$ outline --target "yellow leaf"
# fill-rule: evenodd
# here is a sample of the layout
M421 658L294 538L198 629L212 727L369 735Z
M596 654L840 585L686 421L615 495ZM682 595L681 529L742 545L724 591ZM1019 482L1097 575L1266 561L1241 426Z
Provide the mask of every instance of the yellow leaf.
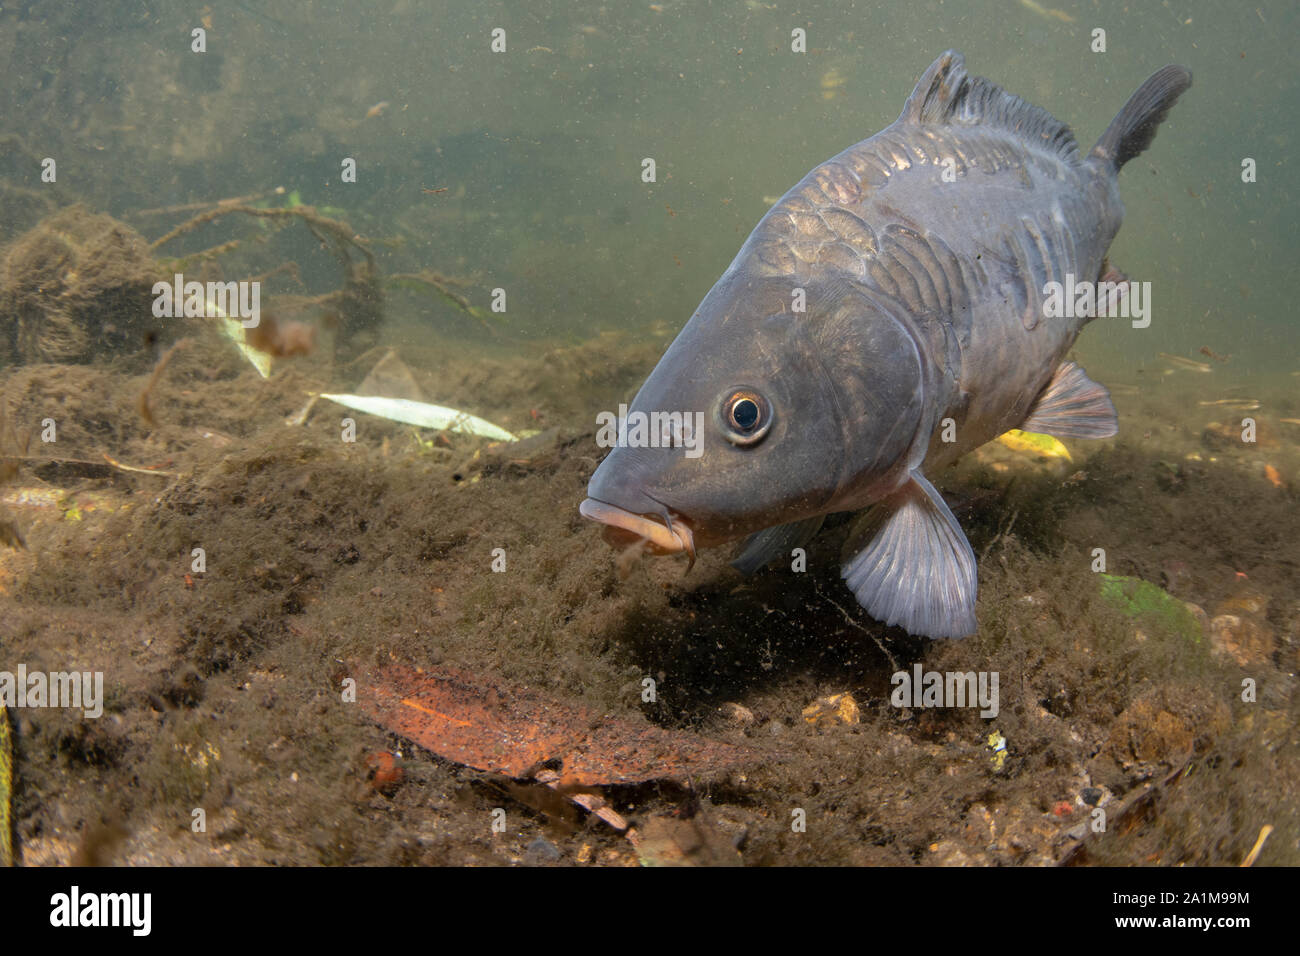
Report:
M1057 439L1048 435L1012 429L997 438L1000 443L1014 451L1052 459L1062 459L1073 462L1070 454L1064 445Z

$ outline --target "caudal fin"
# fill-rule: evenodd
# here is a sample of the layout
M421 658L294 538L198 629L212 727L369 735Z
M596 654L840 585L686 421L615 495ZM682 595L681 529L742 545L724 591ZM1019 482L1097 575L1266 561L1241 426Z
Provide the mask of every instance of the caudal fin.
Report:
M1122 108L1090 153L1090 157L1111 164L1117 170L1148 148L1153 140L1157 129L1181 94L1190 87L1192 79L1190 71L1180 65L1170 65L1161 69L1147 79Z

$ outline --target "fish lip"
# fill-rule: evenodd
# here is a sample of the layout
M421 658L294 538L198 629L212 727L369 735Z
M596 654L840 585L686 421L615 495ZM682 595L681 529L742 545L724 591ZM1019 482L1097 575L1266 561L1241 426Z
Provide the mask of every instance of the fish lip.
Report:
M662 515L635 513L611 503L588 497L578 506L581 516L605 525L607 538L613 543L631 544L635 539L647 542L651 553L665 555L687 553L693 566L696 557L693 531L681 516L674 516L666 510Z

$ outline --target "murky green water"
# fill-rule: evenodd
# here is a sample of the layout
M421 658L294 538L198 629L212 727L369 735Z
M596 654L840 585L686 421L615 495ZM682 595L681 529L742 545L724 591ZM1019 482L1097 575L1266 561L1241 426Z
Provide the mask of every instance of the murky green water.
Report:
M0 27L10 77L1 114L30 151L4 151L7 179L21 182L33 153L60 158L59 191L117 215L286 186L309 203L341 207L375 234L407 240L383 262L393 272L430 262L509 291L507 327L518 336L579 336L594 329L683 323L767 207L812 166L894 120L920 71L944 48L961 49L971 70L1054 112L1089 145L1144 77L1168 61L1190 66L1196 82L1151 150L1121 178L1128 217L1111 257L1131 274L1154 281L1158 313L1148 331L1091 328L1081 348L1123 366L1206 344L1272 376L1293 371L1297 336L1286 273L1296 253L1295 178L1286 171L1295 145L1294 3L1037 3L1033 0L937 4L714 2L513 4L289 2L254 0L214 8L205 55L188 52L199 13L187 4L131 1L82 5L49 1L5 6ZM341 184L338 164L349 155L358 161L357 183ZM807 30L807 53L790 53L793 28ZM641 183L641 160L657 161L658 183ZM1106 53L1090 52L1092 29L1106 30ZM1257 182L1240 181L1245 157L1257 162ZM491 52L491 30L505 30L505 53ZM429 309L431 323L457 320Z
M28 350L16 318L0 330L0 621L0 672L53 646L110 671L123 744L65 724L17 727L16 829L28 863L69 862L77 825L100 812L99 791L127 790L122 859L134 862L525 862L546 814L533 814L505 850L471 835L490 803L464 761L423 759L414 774L439 796L403 804L348 789L369 765L346 756L387 744L364 719L321 720L304 706L335 662L381 655L526 684L603 711L772 751L755 775L718 797L727 850L763 862L916 863L935 862L1056 862L1045 808L1103 788L1119 802L1218 746L1153 827L1093 858L1122 863L1239 863L1264 823L1276 826L1271 862L1295 862L1300 758L1278 729L1295 726L1300 590L1293 507L1300 468L1300 326L1295 315L1297 95L1295 2L988 0L981 2L550 2L34 0L0 5L0 257L73 203L118 219L152 243L197 213L214 215L147 253L205 277L263 278L266 301L331 340L344 305L327 297L373 256L384 319L352 347L284 360L266 383L214 334L151 375L166 338L131 339L111 301L94 319L131 346L66 363ZM967 69L1054 113L1088 149L1141 81L1168 62L1186 65L1196 78L1148 149L1119 176L1127 216L1109 260L1153 292L1151 327L1098 320L1083 331L1075 357L1113 391L1122 429L1115 444L1070 443L1076 460L1048 465L999 447L941 478L981 561L980 635L924 645L869 621L838 580L839 525L827 529L810 575L743 583L714 552L683 578L667 558L627 573L576 510L597 458L593 418L631 394L772 203L814 166L893 122L922 71L949 47L965 53ZM357 446L339 443L334 409L286 425L310 392L354 388L385 346L397 347L430 398L544 439L514 459L462 439L364 418ZM888 708L889 647L942 667L1004 671L1007 775L990 770L989 727L961 713L930 724ZM0 309L59 312L60 293L88 282L89 260L64 259L76 217L49 228L22 269L3 257ZM1193 641L1105 606L1088 565L1098 546L1111 552L1109 571L1198 606L1205 632ZM176 835L152 845L196 799L225 788L267 815L216 856ZM837 736L806 716L810 701L853 689L865 707L860 729ZM1020 844L952 850L972 821L1007 810ZM771 826L798 799L825 825L803 840ZM625 794L621 810L667 818L673 797ZM184 561L195 541L211 547L217 571L196 581ZM606 863L637 861L620 834L601 830ZM662 707L638 697L646 673L674 687ZM272 766L265 757L288 737L317 743ZM1263 686L1258 712L1237 702L1243 673ZM210 745L228 755L218 769L177 757ZM65 437L52 449L31 439L52 415ZM1259 442L1238 440L1244 413L1262 419ZM486 571L499 535L513 573ZM596 860L587 847L557 839L568 862ZM1168 739L1127 744L1157 724ZM882 766L883 740L904 769ZM217 217L224 199L248 208Z

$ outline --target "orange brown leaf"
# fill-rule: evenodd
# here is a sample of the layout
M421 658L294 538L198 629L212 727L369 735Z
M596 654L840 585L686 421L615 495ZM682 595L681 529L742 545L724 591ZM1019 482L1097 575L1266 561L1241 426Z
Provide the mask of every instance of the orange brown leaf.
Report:
M642 721L607 718L590 709L527 688L448 667L422 669L392 665L358 677L357 699L363 711L380 725L447 759L476 769L504 774L519 779L531 778L544 764L558 763L559 785L565 787L637 783L655 780L682 780L694 776L714 773L758 759L755 752L688 732L663 729Z

